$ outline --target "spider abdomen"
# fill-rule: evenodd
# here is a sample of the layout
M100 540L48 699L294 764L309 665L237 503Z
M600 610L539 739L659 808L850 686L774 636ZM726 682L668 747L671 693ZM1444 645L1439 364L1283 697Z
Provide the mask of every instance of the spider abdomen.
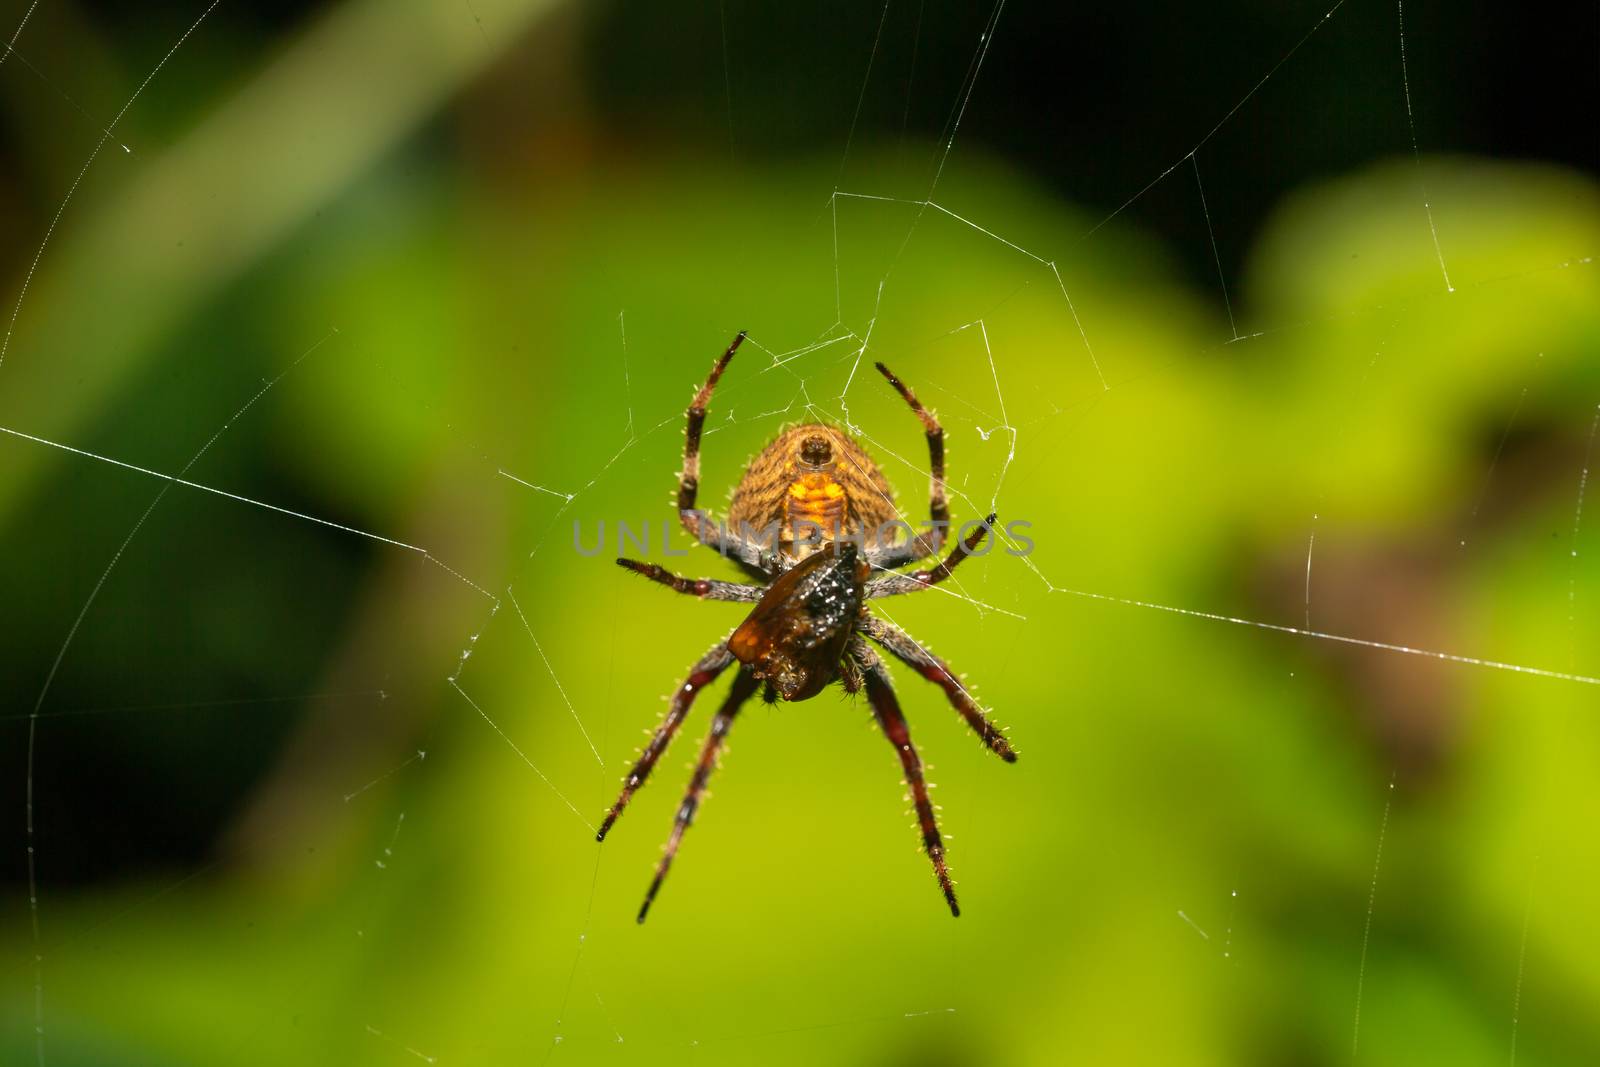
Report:
M801 474L791 482L788 491L787 511L790 529L797 534L803 533L805 522L816 526L823 536L835 539L852 528L848 506L849 502L843 487L828 471Z
M880 536L897 517L893 491L872 458L851 436L833 427L814 423L797 425L782 432L751 460L733 495L727 517L732 531L759 533L777 527L785 555L792 558L807 554L795 544L816 544L819 530L823 541L839 540L864 530L866 547L875 547Z

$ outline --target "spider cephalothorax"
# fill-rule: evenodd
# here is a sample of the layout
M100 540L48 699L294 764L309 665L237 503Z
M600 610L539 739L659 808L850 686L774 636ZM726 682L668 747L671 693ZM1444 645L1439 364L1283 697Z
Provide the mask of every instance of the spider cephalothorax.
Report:
M796 701L815 696L838 675L847 644L860 623L864 602L865 583L870 571L850 542L833 542L837 549L816 552L775 579L749 616L728 638L728 648L757 680L766 680L783 700Z
M942 581L981 544L996 516L991 515L931 569L905 573L893 569L934 556L943 545L949 520L945 496L942 428L911 391L881 363L876 366L924 424L930 457L930 528L923 534L900 539L889 532L910 527L898 521L891 488L865 450L845 433L819 423L787 428L752 460L733 495L727 523L718 523L696 509L701 431L714 387L745 336L741 332L720 358L687 412L686 448L678 498L681 523L698 540L739 561L766 584L749 584L679 577L654 564L619 558L619 564L685 594L756 605L742 624L698 661L671 699L666 716L646 746L596 834L602 840L676 733L698 693L737 661L735 681L714 718L663 855L638 916L642 923L697 809L723 741L741 706L764 685L767 700L805 701L836 680L851 694L865 690L876 720L897 753L916 808L924 847L953 916L959 911L923 769L885 667L868 638L938 686L987 747L1009 763L1017 758L1003 734L986 716L948 666L901 629L867 611L868 599L926 589Z

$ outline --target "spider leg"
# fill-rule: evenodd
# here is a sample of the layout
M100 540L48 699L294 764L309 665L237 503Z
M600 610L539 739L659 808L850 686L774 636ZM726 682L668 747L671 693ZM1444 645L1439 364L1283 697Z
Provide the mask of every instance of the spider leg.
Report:
M675 816L674 824L663 854L637 916L637 922L643 923L671 865L685 831L691 825L711 774L717 763L718 754L735 717L744 703L759 688L760 682L746 670L740 670L722 705L714 717L708 733L703 743L700 757L682 802Z
M941 687L952 705L978 735L987 747L1008 763L1016 762L1017 756L1001 729L991 721L945 663L926 649L902 629L874 616L865 615L859 629L924 677Z
M949 511L946 497L944 443L943 430L935 416L924 408L911 389L881 362L876 362L875 367L908 404L924 426L928 446L930 467L930 530L914 538L909 545L895 547L868 561L874 565L890 568L898 567L936 554L944 544L949 523Z
M602 841L637 789L642 786L659 758L671 741L699 692L717 678L734 660L724 640L715 646L694 665L688 678L673 694L665 718L655 731L640 757L626 779L617 800L604 818L596 835L596 841Z
M868 584L865 596L871 598L895 595L917 591L937 584L948 578L958 564L973 554L993 526L997 516L991 513L982 524L955 545L947 556L936 567L907 574L901 573L886 574Z
M616 559L618 565L668 587L679 593L694 595L708 600L744 602L757 602L765 590L762 586L709 579L691 579L679 576L658 565L625 558Z
M864 684L860 665L853 656L846 655L839 664L839 681L846 694L853 695L859 692Z
M698 541L763 573L767 571L762 560L762 548L735 533L726 530L725 525L706 512L696 508L700 470L700 444L709 402L722 373L745 338L746 332L740 331L714 365L705 383L697 393L686 413L686 436L683 466L679 476L678 505L680 522L686 531Z
M924 849L927 853L952 915L959 916L960 910L946 863L943 840L939 830L920 758L911 740L908 726L895 696L887 671L880 658L858 639L855 653L863 668L866 693L879 725L899 756L906 782L910 788L920 824Z

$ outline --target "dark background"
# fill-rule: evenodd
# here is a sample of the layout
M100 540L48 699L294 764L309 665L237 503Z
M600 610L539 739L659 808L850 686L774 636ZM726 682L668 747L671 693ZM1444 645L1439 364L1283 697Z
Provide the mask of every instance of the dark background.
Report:
M807 147L833 153L844 140L860 97L855 147L932 137L946 130L992 5L900 3L805 6L801 4L610 5L589 23L586 39L594 96L607 120L631 137L731 141L734 154L781 157ZM1328 3L1049 3L1009 0L961 125L960 145L996 151L1093 215L1110 214L1186 154L1306 35ZM1406 55L1418 146L1423 153L1465 153L1547 160L1592 170L1600 163L1600 133L1590 109L1600 77L1600 8L1589 4L1525 5L1422 2L1404 3ZM1319 177L1410 150L1395 3L1346 2L1197 153L1224 269L1232 278L1263 217L1281 194ZM1214 269L1191 175L1178 173L1127 208L1136 222L1167 237L1200 279L1211 280ZM881 19L881 37L866 94L859 93ZM819 64L835 73L818 88Z
M1600 169L1600 133L1592 105L1600 80L1600 9L1597 5L1347 1L1198 152L1224 270L1232 277L1264 214L1281 194L1312 179L1412 149L1401 76L1399 18L1403 14L1417 146L1423 153L1468 153ZM731 157L753 160L839 151L860 101L855 148L921 140L947 131L992 5L901 0L834 4L700 3L596 3L575 14L576 70L593 122L654 149L728 143ZM1007 0L962 125L961 144L1000 153L1063 197L1103 216L1116 209L1194 147L1335 5L1308 2L1068 3ZM1128 209L1136 221L1166 236L1200 277L1215 270L1191 182L1148 192ZM207 33L236 36L242 53L267 47L318 9L314 3L223 4L207 18ZM97 0L78 6L113 39L171 42L203 5L126 5ZM877 40L867 92L860 91Z

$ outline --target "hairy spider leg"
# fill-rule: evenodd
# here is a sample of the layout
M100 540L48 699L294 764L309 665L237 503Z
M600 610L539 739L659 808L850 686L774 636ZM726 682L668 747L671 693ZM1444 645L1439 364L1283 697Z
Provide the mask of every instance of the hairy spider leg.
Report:
M928 791L921 760L911 740L908 725L898 704L886 669L879 657L862 644L857 653L863 665L866 692L879 726L899 756L906 782L910 789L919 821L924 849L931 861L938 881L952 915L959 916L960 910L946 863L944 846Z
M1015 763L1018 757L1000 727L987 717L945 662L930 652L905 631L891 623L873 616L866 616L859 629L926 679L940 686L951 704L989 749L1006 762Z
M980 526L973 530L953 547L949 554L936 567L910 573L893 573L884 575L868 584L865 596L871 598L902 594L921 590L937 584L948 578L958 564L970 556L984 539L996 521L996 514L991 513Z
M890 568L898 567L936 554L944 544L949 521L949 511L946 496L944 442L944 433L936 417L923 406L912 390L882 362L876 362L875 367L908 404L924 426L928 448L930 468L930 531L916 536L909 545L894 548L871 561L875 566Z
M711 579L692 579L680 576L656 564L625 558L619 558L615 561L619 566L666 586L677 592L710 600L740 602L758 602L765 591L764 586Z
M603 820L596 834L596 841L602 841L637 789L643 785L657 761L670 743L699 692L717 678L735 659L723 640L715 646L694 665L688 678L673 694L665 718L655 731L625 782L619 796Z
M692 823L711 773L716 767L718 754L741 707L760 687L760 683L748 670L740 669L730 690L713 720L702 746L700 757L685 794L675 816L673 828L656 871L637 916L637 922L643 923L673 861L685 831Z
M721 375L746 337L746 331L740 331L714 365L706 381L697 393L686 413L686 437L683 464L679 476L678 506L680 522L686 531L698 541L764 573L760 547L747 541L708 514L696 508L700 471L700 444L708 405Z

